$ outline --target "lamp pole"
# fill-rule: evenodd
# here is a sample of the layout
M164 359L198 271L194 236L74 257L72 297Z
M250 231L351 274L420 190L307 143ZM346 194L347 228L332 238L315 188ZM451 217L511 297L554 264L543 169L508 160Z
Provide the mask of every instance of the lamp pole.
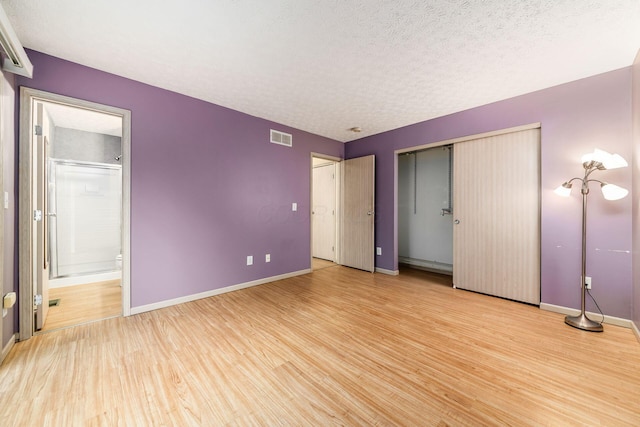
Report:
M593 171L600 169L604 169L602 163L593 161L583 163L585 170L585 176L581 179L582 183L581 191L582 195L582 249L581 272L581 313L576 316L565 316L565 323L571 326L581 329L594 332L603 332L603 325L588 318L585 313L586 299L586 235L587 213L587 198L589 191L588 184L590 180L588 178Z

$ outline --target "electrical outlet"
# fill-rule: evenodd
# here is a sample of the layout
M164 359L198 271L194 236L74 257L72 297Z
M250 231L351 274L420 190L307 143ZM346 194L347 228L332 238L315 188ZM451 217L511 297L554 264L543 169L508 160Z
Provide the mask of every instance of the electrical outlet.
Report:
M586 289L590 290L592 287L592 278L588 276L586 276L585 279L585 283Z
M265 262L268 263L270 262L270 254L266 254L265 257Z
M251 256L247 256L247 260L246 262L248 266L252 265L253 263L253 256L249 255Z
M380 247L376 247L376 255L380 256L381 254L382 256L382 248Z

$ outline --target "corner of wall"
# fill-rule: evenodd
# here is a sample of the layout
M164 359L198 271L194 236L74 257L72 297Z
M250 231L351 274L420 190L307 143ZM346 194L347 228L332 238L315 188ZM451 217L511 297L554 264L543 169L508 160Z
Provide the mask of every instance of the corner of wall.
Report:
M0 76L0 176L0 199L4 198L4 191L8 196L9 210L0 206L0 224L1 228L0 233L0 277L2 281L0 285L0 297L15 290L14 285L15 235L16 230L14 213L15 201L15 131L14 127L15 109L15 78L13 74L2 72ZM0 335L1 339L0 348L6 350L1 353L0 360L4 357L15 340L15 305L14 308L8 309L5 316L0 317Z
M640 183L640 150L640 50L639 50L632 67L632 110L633 146L631 165L632 171L632 262L633 269L632 276L632 320L634 323L636 332L640 329Z

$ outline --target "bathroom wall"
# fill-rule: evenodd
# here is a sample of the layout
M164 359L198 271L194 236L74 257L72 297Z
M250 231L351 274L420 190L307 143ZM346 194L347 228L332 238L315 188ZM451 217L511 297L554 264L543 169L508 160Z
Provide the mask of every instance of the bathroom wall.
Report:
M114 157L121 155L121 138L117 136L108 135L60 127L56 126L53 137L50 157L57 159L75 160L87 162L105 163L112 164L120 164Z

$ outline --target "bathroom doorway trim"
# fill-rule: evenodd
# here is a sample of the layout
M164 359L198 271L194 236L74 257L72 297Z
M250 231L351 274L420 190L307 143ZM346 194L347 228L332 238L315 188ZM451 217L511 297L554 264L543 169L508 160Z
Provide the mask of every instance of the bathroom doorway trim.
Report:
M122 137L121 141L122 155L122 258L122 315L126 317L131 314L130 282L130 250L131 214L130 210L131 164L131 112L124 109L29 88L22 86L20 96L19 177L19 209L18 213L19 261L19 332L18 336L21 341L31 338L34 334L34 318L33 314L34 298L33 290L35 251L43 248L35 248L33 242L33 223L34 219L33 196L35 185L32 178L34 169L33 160L33 133L32 104L36 101L55 103L117 116L122 118Z

